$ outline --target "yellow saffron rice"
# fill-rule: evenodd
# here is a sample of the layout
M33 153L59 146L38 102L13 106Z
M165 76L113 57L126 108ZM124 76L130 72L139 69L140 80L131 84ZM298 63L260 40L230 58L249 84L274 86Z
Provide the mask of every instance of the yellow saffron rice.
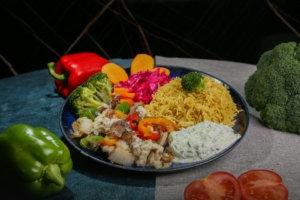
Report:
M153 95L153 99L150 104L145 106L146 111L153 116L162 116L174 122L178 127L188 127L204 121L209 121L226 125L233 127L235 123L234 118L237 114L239 112L227 88L222 84L209 77L205 76L205 89L201 92L196 93L196 92L189 93L182 90L181 82L181 78L177 77L158 89L156 93Z

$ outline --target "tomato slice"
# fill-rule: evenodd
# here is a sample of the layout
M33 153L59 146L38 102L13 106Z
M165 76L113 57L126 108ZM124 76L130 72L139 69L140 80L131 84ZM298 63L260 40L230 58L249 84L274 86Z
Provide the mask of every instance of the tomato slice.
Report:
M272 200L274 199L279 200L287 200L288 198L288 192L287 188L283 185L282 178L278 174L273 171L269 170L262 170L259 169L255 170L250 170L246 172L245 172L238 177L238 180L241 186L242 198L244 200L259 200L257 199Z
M184 199L187 200L223 200L240 200L241 198L241 192L239 183L237 179L231 174L227 172L219 171L220 172L216 172L212 173L205 178L203 179L196 180L192 182L185 188L184 195Z

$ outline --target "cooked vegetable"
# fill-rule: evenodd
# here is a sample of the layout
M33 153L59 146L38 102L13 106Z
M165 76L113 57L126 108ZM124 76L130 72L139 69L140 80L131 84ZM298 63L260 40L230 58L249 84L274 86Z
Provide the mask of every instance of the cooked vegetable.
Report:
M17 189L18 192L23 191L29 196L42 199L48 196L59 192L63 189L66 177L71 170L73 165L69 150L65 144L53 133L48 129L41 127L35 127L25 124L15 124L6 129L0 136L0 171L1 179L11 186Z
M150 70L154 68L154 61L153 57L147 54L137 54L135 58L133 59L131 64L130 71L131 75L132 75L141 71L143 71Z
M111 100L112 96L112 92L113 88L112 84L109 79L107 75L103 73L99 72L90 77L88 80L83 86L88 88L92 90L97 98L98 99L105 103L107 103Z
M120 103L127 102L131 107L134 103L134 102L133 98L135 97L135 93L130 93L130 92L129 88L120 88L114 87L113 92L113 94L111 95L116 96L118 93L120 97Z
M128 75L126 71L120 66L114 63L106 63L102 68L101 72L107 74L107 75L109 79L113 84L117 84L121 81L126 81L128 79Z
M77 87L70 95L69 99L70 107L73 113L78 116L83 115L86 109L93 108L97 108L110 101L112 97L112 85L108 78L106 74L99 72L90 77L86 83L82 86Z
M171 121L163 117L149 117L142 119L138 124L138 130L142 133L143 133L145 137L151 136L153 133L153 126L157 126L158 125L166 129L166 132L167 130L169 134L170 133L173 131L178 130L178 127Z
M117 110L114 111L115 114L114 115L119 119L126 119L127 118L127 114L124 113L124 112Z
M145 135L141 133L141 135L139 131L137 131L136 134L139 138L141 138L145 140L150 140L148 139L153 140L159 140L161 138L161 134L157 133L153 133L150 135Z
M192 182L185 188L184 195L184 200L194 200L198 199L213 200L218 200L222 199L231 200L240 200L241 198L241 192L240 185L237 179L231 174L227 172L219 171L221 172L215 172L210 174L205 178L196 180Z
M97 150L99 146L101 141L103 141L104 138L102 136L94 135L90 135L92 136L88 136L80 139L80 143L79 143L81 147L86 148L92 151L96 151Z
M263 123L268 127L276 130L300 133L300 67L299 63L300 57L300 46L293 42L278 44L274 49L268 51L262 54L257 64L257 70L250 76L245 84L245 97L248 104L260 112L260 117Z
M139 117L137 113L133 113L129 115L128 116L126 119L127 122L129 126L132 130L136 130L137 128Z
M59 61L55 64L54 62L48 63L48 70L50 75L55 79L54 81L57 88L59 94L65 98L76 88L88 80L89 77L96 73L101 72L102 66L108 62L108 60L97 55L98 54L87 52L81 52L83 53L78 53L66 55L62 56ZM55 71L54 69L55 66Z
M135 160L135 156L131 153L127 151L121 147L116 147L114 151L108 156L108 158L111 162L126 166L128 166L133 165Z
M167 145L168 141L169 133L165 132L164 131L161 135L160 133L160 137L157 141L157 145L158 144L164 147Z
M95 107L90 107L92 108L88 108L84 110L84 111L80 113L79 117L82 118L82 117L86 117L92 120L94 120L98 113L99 112L97 108Z
M126 102L131 106L133 106L134 102L132 98L127 98L123 97L121 98L120 99L120 103Z
M119 104L118 104L116 108L114 109L120 111L124 113L129 113L130 109L130 106L128 102L123 102Z
M93 120L90 119L86 117L80 117L82 118L78 118L75 122L72 123L72 127L74 132L73 133L73 137L75 138L79 138L85 135L87 135L91 133L92 132L93 124Z
M126 93L130 92L128 88L120 88L114 87L113 92L116 93Z
M80 86L74 90L71 94L69 99L70 107L73 113L77 115L78 116L85 115L83 114L87 111L85 110L91 108L96 108L102 106L104 103L95 95L93 91L86 87Z
M191 92L200 92L204 89L205 85L204 77L203 75L196 72L191 72L182 76L181 84L184 91Z
M107 136L105 136L103 140L102 142L101 140L101 144L104 145L111 146L115 146L119 139L119 138L115 136L116 137L111 138Z
M116 96L114 95L119 94L120 98L129 98L133 99L135 97L135 93L112 93L112 96Z
M242 199L245 200L253 200L268 199L287 200L288 198L288 191L284 184L283 185L282 179L278 174L273 171L269 170L263 170L257 169L259 170L250 170L241 174L238 178L241 187Z

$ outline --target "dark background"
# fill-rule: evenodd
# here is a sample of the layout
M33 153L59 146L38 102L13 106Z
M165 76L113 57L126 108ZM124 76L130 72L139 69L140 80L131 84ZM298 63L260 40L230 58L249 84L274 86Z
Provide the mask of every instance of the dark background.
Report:
M256 64L261 53L272 48L279 43L290 41L299 42L299 32L300 6L299 1L285 0L249 0L245 1L237 0L119 0L112 1L108 0L66 0L62 1L42 0L11 1L0 2L1 32L0 42L1 54L0 64L1 68L0 79L40 69L45 69L48 62L57 61L63 54L87 51L94 52L106 58L132 58L139 53L147 53L153 56L157 55L171 57L181 57L223 60ZM72 46L74 42L83 31L82 37ZM276 11L280 15L282 19L276 15ZM102 11L98 18L93 20ZM84 31L87 26L90 27Z

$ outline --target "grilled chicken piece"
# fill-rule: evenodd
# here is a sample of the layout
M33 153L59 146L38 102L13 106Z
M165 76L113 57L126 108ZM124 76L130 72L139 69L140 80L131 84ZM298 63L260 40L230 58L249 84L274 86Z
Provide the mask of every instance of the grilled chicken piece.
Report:
M113 109L117 108L116 107L120 102L120 96L121 95L117 94L110 100L109 104L108 102L110 108Z
M131 131L132 132L124 132L121 137L121 139L125 141L128 145L131 145L134 140L133 137L135 134L135 133Z
M121 135L126 132L130 132L131 130L126 121L124 120L119 120L115 122L113 122L107 135L115 136L119 137L123 136Z

